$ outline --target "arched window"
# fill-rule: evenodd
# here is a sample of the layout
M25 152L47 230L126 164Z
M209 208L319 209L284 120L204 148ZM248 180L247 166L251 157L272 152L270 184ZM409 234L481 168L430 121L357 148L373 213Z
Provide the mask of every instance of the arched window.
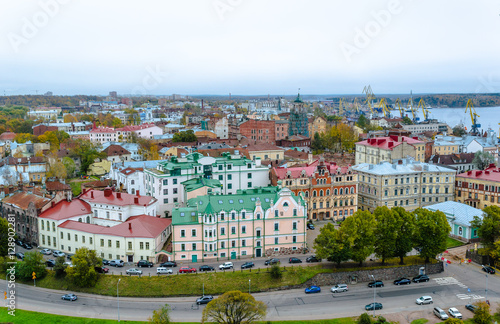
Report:
M328 188L326 191L326 196L330 196L330 191Z
M90 224L90 216L87 216L86 222Z
M321 196L322 198L323 194L323 190L320 190L319 192L319 196Z
M79 217L78 222L82 222L82 218L80 218Z
M306 198L310 196L309 195L308 191L305 191L305 196Z
M343 195L343 188L340 188L339 193L341 195Z
M351 187L350 192L352 194L354 194L354 187Z
M317 194L316 190L313 190L313 197L316 197L317 195Z
M335 187L334 192L335 197L337 194L338 196L338 191Z

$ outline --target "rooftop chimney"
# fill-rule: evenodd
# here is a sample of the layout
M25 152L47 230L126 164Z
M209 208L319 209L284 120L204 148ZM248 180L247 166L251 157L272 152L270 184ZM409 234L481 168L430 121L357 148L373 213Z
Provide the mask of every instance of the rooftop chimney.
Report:
M139 198L138 197L134 197L134 203L137 204L139 203Z
M140 192L138 189L136 192L136 196L139 197L140 196Z
M106 197L110 197L112 194L112 189L108 187L104 189L104 196Z
M93 199L94 198L93 191L91 191L91 198Z
M119 200L121 197L121 192L117 192L116 196Z
M132 230L132 226L130 222L129 223L129 230Z
M55 206L55 202L53 201L51 201L51 207L54 207Z

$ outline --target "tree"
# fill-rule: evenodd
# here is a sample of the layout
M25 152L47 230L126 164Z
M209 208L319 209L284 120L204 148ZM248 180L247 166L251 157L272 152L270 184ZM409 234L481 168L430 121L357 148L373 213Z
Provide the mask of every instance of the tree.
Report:
M267 307L264 302L256 301L252 295L238 291L229 291L218 298L209 302L203 311L202 316L202 323L206 323L208 321L212 321L218 323L236 324L243 323L252 323L265 318L267 311Z
M0 217L0 256L5 256L8 254L9 240L9 235L8 235L10 223L8 222L6 218ZM13 247L14 242L9 242L11 243Z
M62 161L63 164L66 169L67 175L69 177L74 177L76 168L76 164L75 163L71 158L66 156L66 157L63 158Z
M73 149L74 154L80 157L81 163L81 168L80 173L86 173L89 167L96 159L105 157L105 153L99 151L101 145L92 143L88 140L82 139L77 139L76 144Z
M446 244L447 238L451 230L451 228L444 213L440 211L434 211L436 212L421 208L420 208L414 211L416 218L415 245L421 248L420 255L425 258L425 262L429 262L430 258L434 258L438 254L446 250Z
M475 154L473 161L474 166L479 170L483 170L487 168L490 164L494 163L495 160L492 154L488 152L477 151Z
M367 313L363 313L358 319L356 323L359 324L371 324L372 322L372 321L370 317Z
M20 144L28 142L28 141L33 142L35 137L31 134L27 133L19 133L15 136L14 141L15 141Z
M416 220L415 215L407 211L401 207L394 207L391 209L394 214L397 220L396 237L394 247L394 256L399 257L400 259L400 264L403 265L404 263L404 257L413 249L414 245L414 238L416 227Z
M333 224L328 223L320 229L320 234L316 238L314 242L314 248L316 252L316 256L319 258L324 259L335 262L336 262L339 266L341 262L349 260L351 258L351 254L350 245L346 235L341 229L337 230Z
M452 128L452 133L454 136L458 136L460 137L465 134L466 134L466 129L465 131L464 125L460 124L461 125L457 125Z
M275 264L271 266L270 274L271 278L275 279L276 280L281 280L283 275L283 274L279 265L277 264Z
M361 211L359 210L342 222L341 230L345 232L350 245L353 260L357 261L361 265L366 258L374 252L374 244L375 240L374 231L376 222L374 216L368 211Z
M77 118L74 116L70 114L65 114L63 118L64 123L72 123L77 122Z
M49 170L47 173L47 177L55 177L58 179L65 179L69 176L68 175L65 165L60 160L56 160L51 163L49 163Z
M444 321L444 323L449 324L462 324L464 323L461 319L449 317L448 319Z
M313 140L311 144L311 148L314 152L318 152L323 150L324 149L323 142L319 133L317 131L314 135Z
M38 252L34 251L30 251L25 253L23 261L19 263L16 269L16 277L21 279L25 281L32 280L32 275L34 271L37 278L43 278L47 273L45 262L42 254Z
M56 260L53 270L55 271L55 277L58 278L63 278L66 274L66 270L67 266L65 263L64 255L59 257L57 257Z
M160 324L167 324L171 323L170 314L171 309L169 305L165 304L164 306L159 309L153 311L153 315L148 320L149 323Z
M490 306L485 302L479 302L475 304L477 307L475 311L474 310L474 315L472 319L472 322L476 324L488 324L492 323L493 318L491 314L490 313Z
M174 134L172 140L172 142L195 142L197 141L197 137L194 135L194 131L192 130L186 130L188 131L179 132Z
M363 113L358 118L356 125L361 128L364 129L368 124L369 126L370 122Z
M413 122L408 116L404 116L402 122L402 124L407 125L412 125L413 123Z
M93 287L97 282L98 278L98 274L95 269L95 267L102 267L102 259L97 256L95 250L90 250L87 248L83 247L78 249L75 254L72 258L73 267L68 267L66 271L68 278L73 281L74 284L81 287Z
M391 210L385 206L375 208L374 214L373 214L376 220L376 225L374 233L375 239L375 251L376 255L382 259L382 264L385 264L385 260L389 257L393 256L395 251L394 249L397 236L398 225L398 221L392 210Z
M489 206L483 209L484 214L482 219L476 216L475 216L473 221L470 223L473 227L478 229L478 236L482 239L482 243L488 251L489 250L494 249L494 245L496 241L500 238L500 207L496 206Z

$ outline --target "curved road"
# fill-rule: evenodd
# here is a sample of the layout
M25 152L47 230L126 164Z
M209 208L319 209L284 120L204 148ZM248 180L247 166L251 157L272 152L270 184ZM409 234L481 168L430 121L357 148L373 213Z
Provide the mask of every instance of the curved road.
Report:
M486 294L485 287L487 281L488 287L487 297L491 301L499 301L500 285L499 275L487 275L476 265L456 265L452 264L447 266L445 272L431 276L430 282L398 287L387 281L384 288L376 288L376 301L382 303L384 308L376 314L384 314L417 311L421 314L431 314L433 306L439 306L444 309L453 306L458 307L466 317L471 317L470 312L464 309L462 305L480 300L485 300ZM337 294L331 294L328 287L322 287L322 293L306 295L303 290L291 290L254 294L255 298L268 304L267 320L324 319L359 315L364 312L364 305L373 302L374 289L367 288L366 283L360 283L356 285L349 285L350 291ZM55 314L108 319L118 319L117 298L78 293L79 300L72 302L61 300L61 295L68 292L33 287L17 284L16 289L17 308ZM127 298L119 298L120 306L120 320L146 320L154 310L167 303L172 307L172 319L176 321L200 321L204 305L198 307L194 302L197 297L171 298ZM434 304L421 306L415 304L415 299L423 295L433 296ZM0 287L6 287L6 282L0 279Z

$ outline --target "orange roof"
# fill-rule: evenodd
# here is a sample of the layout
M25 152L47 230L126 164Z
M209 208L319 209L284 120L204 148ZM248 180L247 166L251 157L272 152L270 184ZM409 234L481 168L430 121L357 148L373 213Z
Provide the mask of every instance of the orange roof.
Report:
M46 210L38 216L41 218L45 218L55 220L61 220L73 217L91 214L91 209L90 205L86 202L82 200L78 199L74 199L71 201L63 200Z
M36 195L25 192L18 192L11 196L4 198L2 202L5 204L10 204L14 206L18 207L24 210L28 209L29 204L32 202L34 203L36 208L38 209L42 207L52 199L48 198L45 198L41 196Z

